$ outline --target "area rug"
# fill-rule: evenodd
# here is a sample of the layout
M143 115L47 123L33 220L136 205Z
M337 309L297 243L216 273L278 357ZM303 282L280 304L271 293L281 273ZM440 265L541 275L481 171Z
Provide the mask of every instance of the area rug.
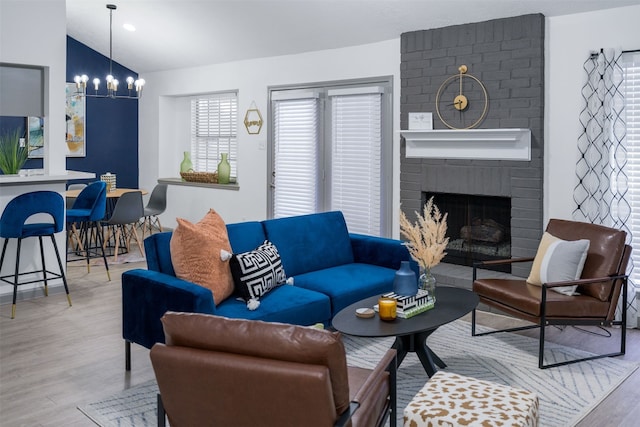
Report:
M459 320L439 328L428 340L429 346L447 364L446 371L452 372L479 379L492 381L536 392L540 400L540 426L573 426L609 394L637 368L639 364L613 358L606 358L542 370L537 368L538 340L508 333L479 337L470 337L470 323ZM156 383L150 381L101 400L77 407L100 427L156 426ZM402 426L402 410L428 379L424 370L415 354L409 353L398 370L398 421ZM343 336L349 365L372 368L393 342L393 338L375 339ZM549 362L566 360L588 354L571 348L548 343L546 347L545 360Z

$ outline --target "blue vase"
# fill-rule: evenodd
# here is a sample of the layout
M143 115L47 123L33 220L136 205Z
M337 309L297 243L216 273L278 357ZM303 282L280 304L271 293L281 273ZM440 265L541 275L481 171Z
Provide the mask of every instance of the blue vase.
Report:
M416 295L418 290L418 284L415 272L411 269L409 261L401 261L400 269L396 271L393 286L393 292L399 295L408 296Z

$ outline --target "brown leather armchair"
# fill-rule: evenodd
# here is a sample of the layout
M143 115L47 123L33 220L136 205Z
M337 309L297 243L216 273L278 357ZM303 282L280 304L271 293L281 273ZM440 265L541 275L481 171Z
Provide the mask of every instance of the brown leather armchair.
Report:
M373 370L347 366L344 346L339 333L286 324L226 318L213 315L167 312L162 319L167 344L154 344L150 354L160 393L158 397L158 424L164 426L166 412L172 427L191 426L330 426L335 425L382 426L388 418L392 427L396 426L396 351L390 349Z
M534 323L534 325L484 333L476 333L475 309L472 316L472 336L478 336L496 332L515 331L533 328L539 328L539 368L541 369L604 357L624 355L625 351L627 291L627 279L626 270L632 248L625 244L626 232L594 224L556 219L550 219L546 231L561 239L571 241L587 238L590 242L587 257L579 280L550 283L543 283L541 287L528 284L525 279L518 280L506 279L477 278L477 269L492 265L506 264L518 262L531 262L535 258L521 258L505 260L478 262L473 266L473 291L479 295L480 302L518 318ZM593 325L606 326L617 325L621 326L620 351L550 364L544 364L545 327L549 325ZM578 295L566 295L549 290L550 288L577 284ZM622 292L621 320L615 321L615 313L618 300Z

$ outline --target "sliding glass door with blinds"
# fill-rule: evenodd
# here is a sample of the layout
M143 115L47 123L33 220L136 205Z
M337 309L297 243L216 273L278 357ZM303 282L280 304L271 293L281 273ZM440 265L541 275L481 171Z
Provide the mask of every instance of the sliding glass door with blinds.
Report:
M269 156L272 180L269 201L270 215L275 218L333 210L343 211L350 232L381 236L390 236L390 208L392 151L391 78L298 88L270 89L272 130Z

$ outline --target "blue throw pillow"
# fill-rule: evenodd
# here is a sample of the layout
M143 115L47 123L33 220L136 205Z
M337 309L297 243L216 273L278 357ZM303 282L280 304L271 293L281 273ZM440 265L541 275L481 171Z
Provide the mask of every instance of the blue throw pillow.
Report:
M286 276L279 253L275 245L266 239L263 244L251 251L233 255L230 261L230 266L234 282L235 290L247 303L248 309L255 309L259 304L258 299L265 294L274 288L287 282Z

